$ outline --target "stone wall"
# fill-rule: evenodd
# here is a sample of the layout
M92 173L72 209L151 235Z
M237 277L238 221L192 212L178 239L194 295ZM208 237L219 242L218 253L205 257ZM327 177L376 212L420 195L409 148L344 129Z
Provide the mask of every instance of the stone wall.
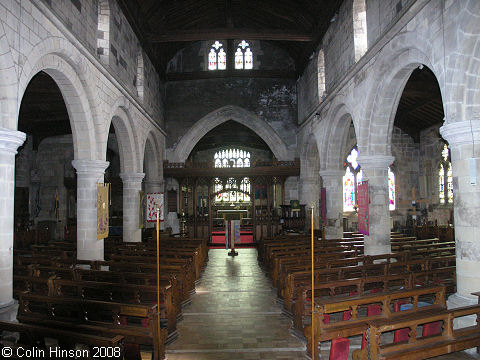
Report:
M298 106L298 119L300 123L305 120L311 112L315 109L319 102L318 85L318 73L317 56L313 56L309 62L303 73L299 78L297 82Z
M416 0L366 0L367 20L367 25L368 43L369 47L384 33L389 26L401 17L404 12L405 8Z
M167 148L175 147L179 140L196 122L209 113L226 105L236 105L252 112L260 118L268 122L289 147L296 147L297 97L295 79L267 78L246 78L215 78L203 80L170 81L166 83L166 112ZM168 73L181 73L201 71L207 71L207 55L212 43L208 41L202 41L191 44L179 51L170 61L167 68ZM294 70L294 62L283 49L262 41L251 41L247 40L254 55L254 70ZM226 41L222 41L225 49L227 45Z
M272 126L288 146L295 147L296 143L296 114L297 110L295 82L293 79L264 79L228 78L226 79L192 80L186 81L174 81L166 83L166 114L167 148L174 147L181 137L200 119L212 111L227 105L236 105L252 112Z
M104 11L108 12L109 22L108 31L98 31L98 20L99 10L97 1L85 0L65 0L61 1L41 0L44 4L48 6L57 17L88 50L92 54L101 59L102 55L97 51L97 37L108 39L107 44L109 46L108 61L107 65L110 71L132 95L139 98L137 90L138 56L139 52L143 53L144 91L143 104L148 113L161 123L163 116L163 103L157 99L161 98L159 77L150 60L140 47L138 40L127 20L120 9L116 1L109 0ZM12 2L12 9L20 9L14 0ZM29 15L25 15L27 24L33 18ZM41 37L42 30L39 26L38 30Z

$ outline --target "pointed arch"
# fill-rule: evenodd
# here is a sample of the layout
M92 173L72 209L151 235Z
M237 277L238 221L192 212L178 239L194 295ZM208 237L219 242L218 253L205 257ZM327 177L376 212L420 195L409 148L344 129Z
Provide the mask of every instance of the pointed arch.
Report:
M208 132L219 125L229 120L235 121L249 128L262 138L270 148L276 158L281 161L289 160L293 160L293 157L282 138L276 132L267 122L261 119L253 113L237 106L231 105L227 105L208 114L195 123L185 135L181 139L175 148L170 150L168 158L173 162L185 162L197 142Z

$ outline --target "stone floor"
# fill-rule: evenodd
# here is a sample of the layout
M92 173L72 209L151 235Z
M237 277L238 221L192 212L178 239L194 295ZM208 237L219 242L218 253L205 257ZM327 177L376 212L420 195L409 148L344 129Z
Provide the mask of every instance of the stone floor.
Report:
M209 262L196 288L196 292L190 304L183 308L183 320L177 324L179 338L167 347L166 356L167 360L241 360L246 359L255 360L260 359L285 360L308 359L305 355L305 343L290 334L291 320L282 314L281 308L276 301L276 293L267 277L258 264L256 249L237 249L240 255L233 259L227 256L227 251L222 249L211 249L209 253ZM475 359L463 353L435 358L439 360L458 360ZM329 359L329 343L322 345L322 359ZM359 348L361 337L351 340L351 350Z

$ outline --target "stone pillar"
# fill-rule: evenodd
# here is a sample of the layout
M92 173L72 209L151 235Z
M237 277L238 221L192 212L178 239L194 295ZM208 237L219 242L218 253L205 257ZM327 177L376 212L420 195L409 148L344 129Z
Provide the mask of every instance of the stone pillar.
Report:
M457 293L448 298L448 307L452 308L477 303L477 298L470 294L480 290L480 182L480 121L471 121L457 122L445 125L440 128L440 132L444 139L448 141L451 154L453 180L455 237L456 243L456 263ZM471 160L476 170L476 185L470 184L470 164Z
M103 240L97 240L97 184L104 182L104 173L110 162L98 160L72 160L72 166L76 169L77 175L77 258L80 260L104 260L104 244Z
M322 178L323 186L326 190L326 199L327 221L325 229L325 235L326 239L338 239L343 237L343 179L344 171L337 169L332 169L328 170L321 170L319 173Z
M13 298L13 240L14 218L14 197L15 175L15 157L18 148L25 141L26 135L22 132L11 130L4 128L0 128L0 225L0 308L8 307L14 303Z
M145 175L144 173L121 173L120 176L123 182L123 241L128 242L141 242L141 230L139 226L139 192L142 188L142 181Z
M391 229L390 224L389 198L388 187L388 168L394 161L394 156L376 155L369 156L359 156L358 161L364 173L364 179L368 179L370 204L369 207L369 236L365 236L365 244L364 251L365 255L371 255L391 253L390 236Z
M164 192L165 183L164 180L146 180L145 183L145 193ZM150 223L146 222L146 228L153 228L156 226L155 223L151 222ZM163 230L165 226L165 222L161 222L159 228ZM165 207L164 210L164 218L166 219L168 214L165 211ZM166 201L166 196L165 199Z
M306 221L305 223L306 229L311 229L310 225L311 221L311 210L312 204L314 207L314 229L320 229L319 208L320 188L320 184L319 179L311 178L300 178L299 185L299 199L301 204L305 204L306 214Z

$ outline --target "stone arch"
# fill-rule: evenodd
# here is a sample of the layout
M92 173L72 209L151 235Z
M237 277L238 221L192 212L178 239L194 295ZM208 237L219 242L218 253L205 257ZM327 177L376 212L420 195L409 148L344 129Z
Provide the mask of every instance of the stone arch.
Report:
M362 155L372 154L389 156L391 153L391 138L393 130L393 125L398 105L404 88L414 69L420 66L426 66L430 68L437 78L439 73L443 74L443 69L439 69L433 65L426 53L421 51L417 48L409 47L403 47L400 49L389 49L379 54L377 58L380 63L374 67L379 71L372 75L371 84L378 84L378 86L372 86L367 96L367 99L363 122L362 130L357 138L358 141L359 151ZM408 40L410 42L411 34L404 34L391 41L390 46L396 46L391 43L404 43ZM438 81L443 100L444 88L441 81ZM387 53L391 51L390 56L382 57L382 53ZM425 50L432 49L425 42Z
M320 168L320 156L316 138L313 134L309 134L303 144L302 149L303 149L300 160L300 172L302 177L315 178L318 176Z
M145 141L144 148L144 163L145 165L143 171L145 174L145 181L157 180L163 177L163 166L162 159L160 156L161 152L160 148L153 131L150 131Z
M121 98L117 101L109 118L115 130L115 134L117 139L120 154L120 171L127 174L140 172L142 167L138 163L139 155L136 150L135 141L135 136L133 130L133 123L130 112L126 106L126 100ZM107 132L107 140L108 138L108 130ZM107 129L109 129L108 125Z
M253 113L237 106L231 105L227 105L208 114L195 123L190 129L182 138L172 152L169 160L173 162L185 162L195 145L204 135L217 126L229 120L233 120L249 128L262 138L272 151L275 157L281 161L294 159L283 140L267 122L261 119Z
M0 98L0 127L12 129L16 129L18 111L17 102L17 86L16 82L17 76L15 66L7 37L4 30L3 23L0 21L0 92L2 95Z
M29 82L38 72L42 71L46 73L55 81L61 92L68 112L73 139L75 159L97 159L97 151L95 127L91 120L93 116L90 103L84 85L75 67L65 59L62 55L55 53L50 53L42 56L31 66L26 64L23 69L20 79L19 86L19 94L18 99L22 99ZM17 102L17 112L18 113L21 101Z
M324 169L337 170L343 169L343 164L345 152L348 144L348 134L350 126L353 120L356 136L358 142L358 132L356 124L353 118L352 113L344 101L338 101L336 105L331 108L328 115L328 119L332 119L327 125L325 130L324 139L322 146L321 153L325 154Z

